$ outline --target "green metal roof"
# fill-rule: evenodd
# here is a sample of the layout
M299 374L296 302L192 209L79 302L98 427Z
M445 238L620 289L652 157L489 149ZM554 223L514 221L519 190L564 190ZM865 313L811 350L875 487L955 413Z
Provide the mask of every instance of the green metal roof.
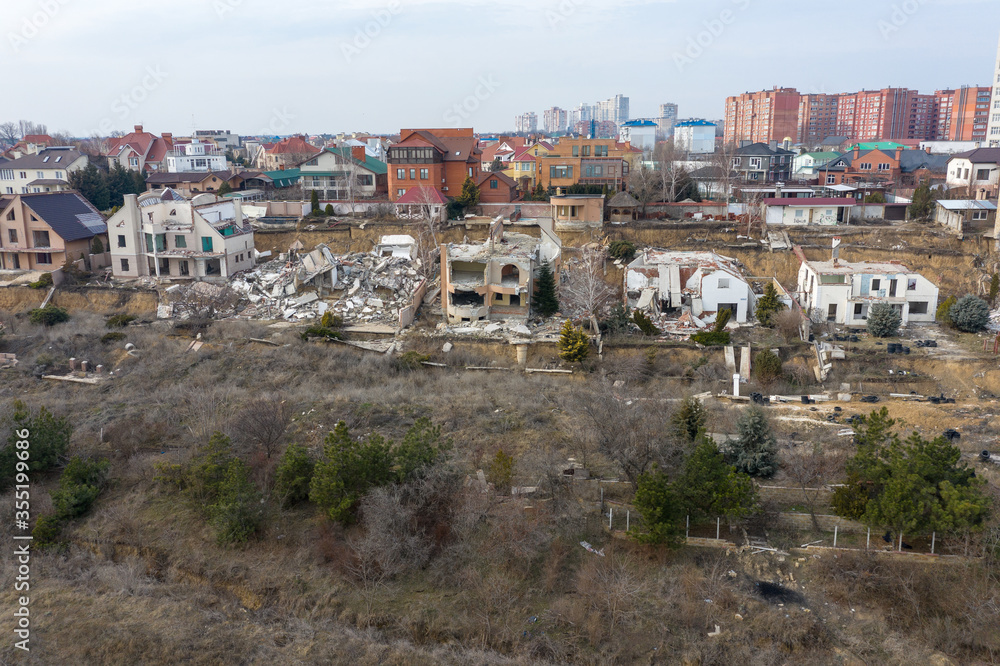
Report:
M299 168L264 172L263 174L272 180L275 187L279 188L288 187L297 183L301 176Z
M807 156L812 157L817 160L832 160L840 156L840 153L836 152L811 152L800 155L800 157L805 157Z

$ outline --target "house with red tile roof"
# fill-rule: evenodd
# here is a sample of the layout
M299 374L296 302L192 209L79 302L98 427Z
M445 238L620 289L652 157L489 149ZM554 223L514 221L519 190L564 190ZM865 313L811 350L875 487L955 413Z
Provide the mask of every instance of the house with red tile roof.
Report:
M54 146L56 142L52 137L46 134L31 134L23 136L23 138L1 154L11 160L17 159L29 155L36 155L46 148Z
M470 177L476 180L482 170L482 152L471 128L447 128L443 129L405 129L401 131L401 140L389 148L388 154L389 172L389 198L395 202L414 186L438 188L447 198L460 196L465 179Z
M263 144L263 160L260 166L266 171L274 171L293 168L297 165L319 154L321 149L309 143L304 136L299 135L288 137L275 143Z
M163 133L160 137L145 131L142 125L134 125L134 131L121 137L113 137L108 140L106 149L102 154L107 158L109 168L113 168L117 163L127 170L153 173L166 170L165 160L168 153L173 149L174 141L171 133Z
M448 197L437 188L429 185L416 185L406 190L404 194L400 195L395 202L398 217L418 219L430 219L444 222L447 217L447 211Z

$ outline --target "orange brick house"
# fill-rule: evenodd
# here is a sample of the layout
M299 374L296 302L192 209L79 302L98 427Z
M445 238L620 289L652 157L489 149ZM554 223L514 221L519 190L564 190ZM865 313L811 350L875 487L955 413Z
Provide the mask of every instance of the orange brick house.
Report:
M509 203L518 199L517 182L502 172L482 172L476 179L476 184L480 192L479 203Z
M400 141L390 147L388 153L389 199L395 202L411 188L417 186L431 187L439 190L445 195L452 198L459 196L466 178L470 177L477 181L482 171L482 154L472 128L440 129L402 129L400 135Z
M538 164L537 181L546 188L567 187L577 184L603 186L615 190L622 190L627 179L631 161L642 152L634 149L627 143L620 143L613 139L599 139L598 138L562 138L547 155L535 157Z

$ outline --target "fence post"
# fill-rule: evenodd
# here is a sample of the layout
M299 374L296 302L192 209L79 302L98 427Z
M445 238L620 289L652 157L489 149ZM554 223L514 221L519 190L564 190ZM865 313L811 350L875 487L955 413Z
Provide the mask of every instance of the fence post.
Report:
M931 554L935 553L936 532L932 532L932 534Z
M719 540L720 536L720 530L721 518L717 516L717 531L716 540Z
M690 517L691 516L687 515L686 520L686 526L685 539L689 538Z
M626 521L626 532L628 532L630 528L630 510L627 510Z
M902 553L902 544L903 534L901 530L899 537L899 542L898 551Z
M601 511L603 514L604 504L604 491L603 486L600 485L600 481L597 482L599 483L600 495Z
M839 526L835 525L835 532L834 537L833 546L835 549L837 545L838 533L838 527Z
M868 527L867 533L866 546L866 550L870 549L870 527Z
M609 507L609 530L613 530L613 507Z

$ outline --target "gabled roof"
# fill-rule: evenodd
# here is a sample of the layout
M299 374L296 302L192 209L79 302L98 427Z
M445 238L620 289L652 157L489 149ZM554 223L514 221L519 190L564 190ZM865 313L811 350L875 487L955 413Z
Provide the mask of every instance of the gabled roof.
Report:
M517 184L515 180L502 172L496 172L484 171L479 173L475 185L480 186L491 178L495 178L504 184L510 187L516 187Z
M266 147L267 152L273 154L312 154L320 152L320 149L310 144L301 136L292 136Z
M413 130L407 137L394 145L399 146L432 146L441 152L444 161L452 161L467 162L474 158L481 161L482 152L478 145L478 141L473 137L440 137L427 130Z
M511 161L516 162L520 162L535 161L535 156L531 153L532 148L530 147L523 148L511 158Z
M736 149L733 155L764 155L768 156L779 155L794 155L793 152L779 147L773 150L766 143L758 142Z
M6 168L19 169L60 169L68 166L84 155L81 151L70 148L47 148L34 155L26 155L20 158L6 163Z
M950 159L967 159L973 163L977 163L1000 164L1000 148L979 148L973 150L957 153L951 156Z
M40 219L47 223L52 230L67 242L89 238L107 231L106 221L99 211L76 191L51 193L21 194L21 201Z
M21 141L26 144L29 143L51 145L54 141L52 137L46 134L30 134L24 136Z
M448 198L438 189L434 187L424 186L414 186L406 191L395 203L400 204L448 204Z
M296 168L294 169L288 169L263 172L254 177L259 177L263 176L271 179L275 187L280 188L291 186L298 182L301 176L300 169Z
M925 168L931 171L945 172L951 156L945 155L930 154L922 150L904 150L900 156L900 167L902 172L909 173L920 169Z
M367 169L377 175L384 175L388 173L388 168L385 162L379 160L366 154L366 159L362 162L354 157L349 146L338 148L325 148L326 151L337 155L344 159L348 159L357 164Z

